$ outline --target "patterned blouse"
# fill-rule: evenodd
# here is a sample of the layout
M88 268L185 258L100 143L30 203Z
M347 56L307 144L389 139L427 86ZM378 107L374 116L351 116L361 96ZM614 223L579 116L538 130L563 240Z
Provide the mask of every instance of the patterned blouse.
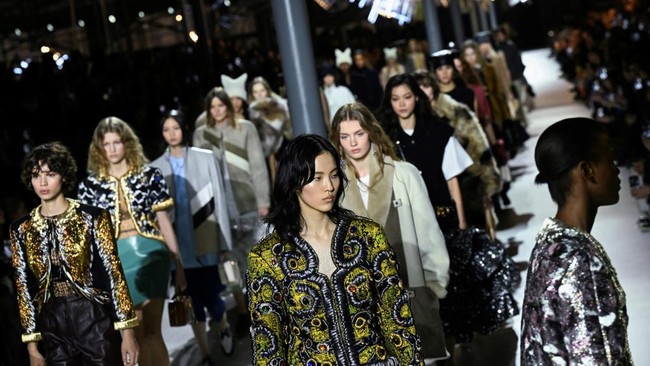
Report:
M348 218L340 221L333 237L331 255L336 266L333 274L329 277L319 272L318 257L310 245L300 237L294 237L288 242L281 242L277 232L273 232L256 244L249 256L247 283L252 324L253 365L325 365L422 365L422 358L419 350L420 340L415 330L408 294L398 276L397 261L380 225L366 218Z
M522 314L521 365L633 365L627 338L628 320L625 295L609 258L601 244L589 234L578 229L566 226L558 220L547 218L536 238L536 244L531 255Z
M115 320L114 329L132 328L138 324L120 262L108 212L94 207L83 205L77 201L68 199L69 207L65 212L54 217L45 217L40 214L40 206L34 209L27 215L12 224L10 231L12 250L12 262L15 269L15 277L21 323L25 331L22 337L23 342L39 341L43 338L37 328L36 318L43 306L53 295L53 287L57 277L70 284L74 291L79 295L110 307Z
M159 169L151 166L145 166L138 170L131 170L120 178L110 176L91 174L79 184L78 199L83 203L108 210L112 217L116 238L120 238L120 216L118 188L124 193L128 210L139 234L145 237L165 241L159 230L155 212L165 210L173 206L173 200L170 195L164 178Z

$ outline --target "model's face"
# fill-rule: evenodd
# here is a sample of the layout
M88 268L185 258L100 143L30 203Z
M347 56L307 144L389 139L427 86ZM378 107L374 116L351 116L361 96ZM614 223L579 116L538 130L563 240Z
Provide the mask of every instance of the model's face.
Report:
M165 140L169 147L175 147L182 146L183 142L183 132L178 122L173 118L167 118L163 124L162 133Z
M429 101L432 101L434 97L433 87L432 86L420 85L420 89L424 92L427 97Z
M231 102L233 106L233 108L236 113L241 113L243 110L243 106L244 102L241 97L232 96L234 97L230 97Z
M458 72L462 72L463 66L461 60L457 58L455 58L454 61L454 66L455 68Z
M323 77L323 84L328 87L333 85L335 80L333 75L329 74L328 74Z
M113 165L121 163L126 157L126 150L120 134L113 132L108 132L104 135L103 142L103 148L109 163Z
M437 81L442 85L446 85L450 84L453 80L453 70L452 66L448 65L443 65L437 68L436 67L435 73Z
M597 161L592 162L594 173L594 183L592 187L592 200L599 206L616 204L619 200L620 183L619 174L619 170L615 162L614 152L610 147L607 136L602 135L600 144L601 143L605 151Z
M342 63L338 66L341 71L343 74L347 74L349 72L350 68L350 64L346 62Z
M410 118L413 114L416 106L417 98L413 91L406 84L402 84L393 88L391 92L391 105L393 110L397 115L402 120Z
M362 127L358 120L347 120L349 121L344 121L339 124L339 142L346 157L354 161L360 161L364 159L368 156L371 149L371 142L368 134Z
M366 61L365 62L365 57L361 54L355 54L354 57L354 63L357 68L361 68L365 67Z
M226 121L228 117L228 109L226 105L218 98L216 97L212 99L210 106L210 113L213 119L218 123L222 123Z
M328 153L322 153L315 158L315 176L313 180L302 187L300 191L297 193L302 214L315 213L327 213L333 208L340 185L340 178L338 174L337 166L332 155Z
M463 54L466 61L472 66L474 66L477 62L477 57L476 53L473 48L469 47L464 50Z
M34 170L32 173L31 183L34 191L42 201L52 201L60 195L62 194L63 179L60 173L52 172L47 164L43 164L38 171Z
M265 87L261 83L257 83L253 85L251 91L252 89L253 98L257 101L269 97L269 94Z
M490 43L485 42L480 44L479 45L479 49L482 55L486 56L490 54L492 48Z

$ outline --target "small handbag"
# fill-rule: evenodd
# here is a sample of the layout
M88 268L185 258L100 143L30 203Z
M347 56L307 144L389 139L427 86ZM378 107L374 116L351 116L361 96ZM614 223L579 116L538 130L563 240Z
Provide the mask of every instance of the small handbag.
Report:
M178 327L187 325L194 321L194 314L192 301L190 296L180 293L182 294L177 294L172 298L168 304L169 322L172 327Z
M221 281L224 286L229 287L241 287L243 284L241 273L237 261L233 260L224 260L219 263L218 268L219 276Z

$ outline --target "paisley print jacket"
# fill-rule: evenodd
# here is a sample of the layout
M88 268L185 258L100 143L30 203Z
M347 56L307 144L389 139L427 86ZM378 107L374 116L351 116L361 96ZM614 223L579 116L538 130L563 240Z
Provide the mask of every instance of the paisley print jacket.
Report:
M124 192L125 198L131 218L134 223L139 234L146 237L164 241L159 229L155 212L165 210L173 206L173 200L170 195L164 178L159 169L151 166L145 166L138 170L131 170L119 179L111 176L91 174L79 184L78 199L83 203L108 210L112 216L115 232L115 237L119 237L120 221L118 187Z
M521 365L596 365L600 366L633 365L627 339L628 320L625 295L609 258L601 244L588 233L565 225L557 220L548 218L536 238L536 244L531 255L522 314Z
M380 225L366 218L347 218L338 223L332 242L331 254L336 267L330 278L319 272L318 257L310 245L300 237L292 237L290 242L282 242L277 232L273 232L256 244L249 256L247 282L252 323L253 365L377 365L421 365L420 340L416 332L410 308L409 295L399 278L396 258Z
M22 336L23 342L39 341L42 337L36 326L36 318L43 306L53 296L54 268L58 268L63 273L58 275L71 285L73 291L79 295L108 306L112 311L115 329L133 328L138 324L120 262L108 212L69 199L69 208L63 213L55 217L45 217L40 214L40 206L12 224L10 234L12 249L12 263L15 270L15 277L21 323L25 331Z

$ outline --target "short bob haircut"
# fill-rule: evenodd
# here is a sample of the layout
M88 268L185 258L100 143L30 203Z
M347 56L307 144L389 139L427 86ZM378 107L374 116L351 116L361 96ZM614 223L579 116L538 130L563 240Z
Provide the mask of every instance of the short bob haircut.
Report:
M218 98L226 107L228 112L228 122L232 127L236 127L235 111L229 96L226 92L222 87L215 87L206 95L205 102L205 108L207 120L206 124L210 127L214 127L216 123L210 112L212 102L214 98Z
M312 134L298 136L289 142L284 149L279 158L272 196L272 208L268 216L264 218L264 222L273 226L283 241L288 241L291 236L298 236L304 225L298 197L298 192L315 178L315 158L324 153L330 154L334 160L341 183L336 194L332 209L327 214L333 222L338 223L342 218L355 216L352 212L341 207L340 202L344 189L348 182L341 164L340 156L334 146L321 136Z
M566 203L566 198L571 189L570 171L582 161L594 161L602 157L607 145L606 132L598 122L588 118L568 118L554 123L541 134L535 149L535 161L539 173L534 180L536 184L548 184L552 200L557 203L560 208Z
M88 171L102 176L108 175L109 163L106 153L103 147L103 141L106 134L110 132L118 134L120 136L125 149L126 161L131 169L140 169L149 161L144 154L142 146L138 137L129 124L117 117L112 116L103 119L100 121L94 131L89 149L88 160Z
M160 125L159 125L161 133L162 134L164 127L165 122L169 119L172 119L176 121L180 128L182 133L182 143L185 147L190 144L189 140L190 136L185 120L183 113L180 110L172 109L164 113L164 114L160 121ZM162 143L164 148L166 148L167 144L164 137Z
M32 181L32 177L40 172L46 164L51 172L57 173L62 176L62 190L65 196L73 193L76 189L77 177L77 165L75 160L69 150L61 142L50 142L38 146L26 155L23 161L21 175L21 181L29 190L33 190Z

